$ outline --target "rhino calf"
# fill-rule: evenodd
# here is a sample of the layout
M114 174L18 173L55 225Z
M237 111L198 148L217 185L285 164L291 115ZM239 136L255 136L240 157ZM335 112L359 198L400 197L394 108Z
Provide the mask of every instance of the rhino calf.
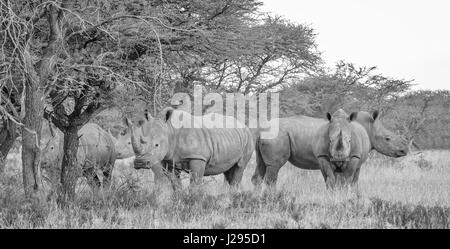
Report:
M278 119L279 129L278 137L271 139L263 139L257 136L256 149L256 157L257 165L251 181L257 186L263 181L270 186L276 183L279 170L288 161L298 168L312 170L321 170L328 188L334 188L337 177L353 183L357 182L361 165L367 160L370 151L374 149L382 154L392 157L398 157L405 156L409 149L407 139L386 129L380 120L380 114L377 110L371 114L364 112L354 112L347 119L344 111L340 110L332 116L328 115L328 120L302 116Z
M163 110L159 118L154 118L148 115L134 126L125 118L125 124L130 127L132 147L135 153L134 168L139 169L153 169L156 181L160 180L163 175L163 166L169 166L181 170L189 171L191 175L191 183L199 183L203 176L215 175L223 173L227 182L233 186L238 185L241 181L246 166L251 157L254 147L253 138L249 129L233 118L216 114L210 114L202 117L191 116L187 112L176 110L170 107ZM208 128L201 126L193 126L189 128L185 126L173 123L180 120L181 115L183 120L194 120L194 122L208 120L209 115L216 115L215 117L223 118L227 123L232 123L238 128Z
M77 166L81 171L82 175L87 178L90 186L95 190L100 186L109 187L112 176L112 172L116 158L115 152L114 139L111 135L96 124L92 123L88 123L81 128L78 133L79 139L79 145L77 153ZM50 177L51 184L56 184L59 180L63 155L63 132L57 131L49 140L42 152L41 165L42 169L47 172Z

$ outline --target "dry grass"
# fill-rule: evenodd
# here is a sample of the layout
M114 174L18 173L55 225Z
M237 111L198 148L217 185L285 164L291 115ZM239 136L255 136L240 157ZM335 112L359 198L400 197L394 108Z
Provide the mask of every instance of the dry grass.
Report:
M94 198L86 184L81 180L78 189L78 198L72 206L62 210L52 200L45 204L30 203L23 201L20 170L20 155L11 155L8 159L7 169L4 175L0 177L0 227L5 228L449 228L450 218L450 151L427 151L422 156L412 155L402 159L391 159L374 154L361 171L358 191L354 190L331 192L326 190L320 172L316 171L305 171L286 165L280 172L279 183L276 190L254 191L250 181L255 166L253 160L246 171L240 191L233 191L225 187L222 176L205 178L205 183L200 190L187 188L188 180L184 180L184 190L174 193L164 189L155 191L152 172L143 170L137 171L133 169L131 160L117 162L114 174L114 184L111 190L105 192L101 198Z

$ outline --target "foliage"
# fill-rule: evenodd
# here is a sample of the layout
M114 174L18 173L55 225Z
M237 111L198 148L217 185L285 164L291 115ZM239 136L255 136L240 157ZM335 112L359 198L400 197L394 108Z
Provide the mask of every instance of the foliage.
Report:
M330 72L325 71L316 76L308 77L281 90L281 111L284 115L299 114L303 114L318 117L324 117L326 112L333 112L339 108L343 108L349 112L354 111L378 109L387 112L392 108L399 97L410 89L411 85L411 81L399 80L395 79L375 73L376 67L358 67L351 63L341 61L336 66L334 70Z

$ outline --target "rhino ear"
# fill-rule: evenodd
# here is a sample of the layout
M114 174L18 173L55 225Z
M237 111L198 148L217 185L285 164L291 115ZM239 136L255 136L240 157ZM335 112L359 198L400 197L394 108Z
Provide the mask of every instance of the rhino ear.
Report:
M349 121L354 121L357 117L358 113L356 112L352 112L349 117Z
M144 120L139 120L138 122L138 126L140 126L140 127L144 125L146 121Z
M146 110L145 108L144 115L147 121L149 121L152 117L147 108Z
M328 111L326 115L326 116L329 121L331 121L331 115Z
M169 121L173 113L174 109L172 107L168 107L164 109L161 113L161 119L166 122Z
M381 115L381 113L377 110L376 110L372 113L372 117L374 121L378 119Z

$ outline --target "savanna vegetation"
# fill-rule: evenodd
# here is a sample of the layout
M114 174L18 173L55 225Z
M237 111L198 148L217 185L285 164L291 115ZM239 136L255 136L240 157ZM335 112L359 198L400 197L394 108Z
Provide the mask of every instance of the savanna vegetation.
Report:
M450 228L449 173L447 166L450 155L449 151L427 151L420 155L409 156L401 159L391 159L374 153L369 161L362 168L357 192L353 190L332 192L326 189L320 171L303 171L290 165L283 167L279 176L279 184L277 190L254 191L250 181L255 165L254 159L250 162L239 191L231 191L224 185L223 176L207 177L200 189L190 190L187 186L189 181L187 173L182 175L184 190L177 192L156 192L151 170L134 171L131 160L116 163L113 187L100 198L94 198L85 181L80 181L77 188L77 198L69 207L62 209L54 200L44 204L25 200L21 186L20 156L16 154L8 157L7 172L0 177L0 206L1 210L0 227L5 228L228 228L417 228Z
M429 151L394 160L375 155L362 169L358 195L353 191L338 193L326 191L319 172L307 172L288 167L281 173L279 189L267 192L254 192L248 179L254 167L254 159L247 170L241 191L222 190L223 180L209 177L202 191L183 190L175 193L154 191L149 171L135 171L128 162L116 162L113 187L100 198L94 197L83 181L75 178L78 142L77 132L88 122L94 122L116 134L121 131L121 116L138 117L147 109L154 115L169 104L170 97L177 92L192 93L194 85L202 85L206 92L256 94L271 91L280 91L280 116L305 115L320 117L339 108L351 111L377 109L383 111L384 123L390 128L411 138L420 149L446 149L450 146L449 113L449 91L413 90L414 81L407 79L395 79L378 72L376 67L340 62L333 68L328 68L321 58L314 27L296 23L260 10L261 2L256 0L135 0L125 1L95 0L59 1L0 0L0 116L0 227L210 227L217 228L258 227L292 228L301 227L443 227L448 228L449 207L448 200L448 154L444 151ZM50 135L47 122L64 133L64 154L61 165L60 188L56 197L48 195L50 191L40 167L43 146Z

